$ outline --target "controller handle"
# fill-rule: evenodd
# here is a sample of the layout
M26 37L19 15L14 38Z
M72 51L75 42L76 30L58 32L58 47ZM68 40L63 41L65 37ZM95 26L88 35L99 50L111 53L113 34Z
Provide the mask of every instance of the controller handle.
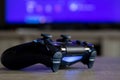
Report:
M40 41L38 40L23 44L19 45L13 47L8 49L4 52L3 53L1 57L1 62L3 65L9 69L16 70L22 69L26 67L30 66L37 63L41 63L51 68L53 72L56 72L59 68L61 62L62 54L60 51L51 44L51 39L50 41L51 36L50 35L42 34L42 36L44 36ZM44 40L44 44L40 44L43 43ZM41 40L42 42L40 42Z
M16 70L24 68L37 63L41 63L47 65L45 66L49 66L53 63L50 63L50 57L45 55L50 52L48 52L44 45L39 44L32 42L28 42L30 43L27 43L16 46L13 47L8 49L2 54L1 59L2 64L9 69Z

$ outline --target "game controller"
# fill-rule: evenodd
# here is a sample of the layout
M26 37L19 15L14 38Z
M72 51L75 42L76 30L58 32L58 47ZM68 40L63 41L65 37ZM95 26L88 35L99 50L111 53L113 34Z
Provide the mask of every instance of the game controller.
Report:
M1 62L5 67L9 69L16 70L22 69L35 64L39 63L43 64L48 67L52 69L53 72L55 72L60 68L64 68L72 65L78 62L82 62L84 64L88 66L88 68L92 68L95 60L96 55L96 51L93 44L83 41L75 40L71 40L71 36L67 35L61 35L61 38L54 41L50 38L52 38L52 35L48 34L41 34L42 38L39 38L30 42L18 45L10 48L3 52L2 56L1 57Z

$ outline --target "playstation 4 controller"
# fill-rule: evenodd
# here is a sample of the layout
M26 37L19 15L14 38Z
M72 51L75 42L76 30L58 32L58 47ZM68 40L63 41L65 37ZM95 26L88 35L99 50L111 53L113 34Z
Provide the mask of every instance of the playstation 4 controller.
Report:
M50 38L52 38L52 35L48 34L41 34L42 38L39 38L30 42L18 45L10 48L5 51L4 52L1 57L1 62L5 67L9 69L16 70L22 69L35 64L40 63L45 65L46 66L51 68L53 72L55 72L60 68L64 67L64 68L72 65L78 62L82 62L84 64L88 66L88 68L92 68L93 65L95 60L96 55L96 51L93 44L83 41L75 40L71 40L71 36L67 35L61 35L61 38L54 41Z

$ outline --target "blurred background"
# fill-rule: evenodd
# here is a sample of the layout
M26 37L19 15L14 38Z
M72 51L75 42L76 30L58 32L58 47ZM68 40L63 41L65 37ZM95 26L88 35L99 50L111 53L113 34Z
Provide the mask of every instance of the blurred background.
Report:
M0 54L6 49L13 46L33 40L39 37L41 33L48 33L53 35L53 39L56 39L60 37L59 35L62 34L68 34L72 36L72 39L78 39L78 40L91 42L94 44L99 56L113 56L115 57L120 56L120 0L0 0Z

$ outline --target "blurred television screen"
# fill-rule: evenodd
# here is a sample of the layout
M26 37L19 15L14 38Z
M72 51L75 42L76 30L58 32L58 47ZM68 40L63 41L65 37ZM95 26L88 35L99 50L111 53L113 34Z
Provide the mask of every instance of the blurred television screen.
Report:
M5 19L6 23L16 23L21 24L19 23L32 24L50 23L71 23L71 22L75 23L84 22L82 23L86 22L95 23L105 23L114 22L112 23L120 22L120 0L6 0L5 3Z

